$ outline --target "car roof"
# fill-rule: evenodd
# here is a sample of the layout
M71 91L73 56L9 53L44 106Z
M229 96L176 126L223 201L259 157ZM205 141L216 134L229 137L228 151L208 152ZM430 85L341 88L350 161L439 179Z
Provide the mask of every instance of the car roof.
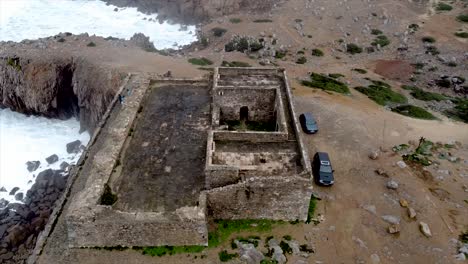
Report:
M308 112L303 113L304 116L309 119L313 119L313 117L312 113Z
M324 152L317 152L317 154L320 160L323 161L330 161L328 153Z

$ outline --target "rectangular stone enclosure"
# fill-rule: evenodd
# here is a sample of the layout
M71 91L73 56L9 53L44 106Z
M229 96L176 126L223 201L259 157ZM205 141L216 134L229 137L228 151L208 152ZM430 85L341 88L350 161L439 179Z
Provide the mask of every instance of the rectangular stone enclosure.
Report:
M99 157L89 160L95 168L93 175L88 175L85 188L73 198L66 214L69 245L75 247L190 245L208 245L207 219L247 219L306 220L312 189L312 177L310 164L306 148L303 143L286 74L283 69L263 68L215 68L213 75L202 79L156 79L152 81L139 102L126 110L133 119L130 126L121 132L127 134L119 155Z

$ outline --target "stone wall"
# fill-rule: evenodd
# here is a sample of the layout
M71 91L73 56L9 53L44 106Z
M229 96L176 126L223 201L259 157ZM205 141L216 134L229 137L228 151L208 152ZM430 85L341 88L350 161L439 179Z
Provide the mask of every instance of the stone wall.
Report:
M303 221L307 220L307 215L310 199L312 192L312 186L310 180L295 176L287 177L264 177L252 178L244 182L233 185L213 189L206 192L207 198L208 213L215 219L268 219L293 221L297 219Z
M238 141L261 142L279 142L287 140L288 136L287 132L269 132L247 131L244 132L240 131L214 131L214 140L218 140L223 141L223 140Z

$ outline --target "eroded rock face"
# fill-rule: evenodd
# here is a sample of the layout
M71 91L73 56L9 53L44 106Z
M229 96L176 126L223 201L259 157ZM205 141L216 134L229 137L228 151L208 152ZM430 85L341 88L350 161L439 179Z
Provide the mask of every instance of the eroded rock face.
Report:
M0 108L5 107L17 112L35 115L40 115L51 118L67 119L73 117L79 117L81 124L82 131L87 130L91 131L97 126L98 122L112 100L123 80L122 76L119 72L96 66L82 59L77 59L70 56L59 56L55 57L45 56L28 57L27 55L0 54Z
M107 3L121 7L131 6L132 7L137 7L139 11L146 13L158 13L158 20L170 20L181 23L195 23L205 21L220 16L227 15L246 10L250 11L254 10L257 12L265 12L271 9L275 4L281 1L279 0L195 0L118 0L103 0Z

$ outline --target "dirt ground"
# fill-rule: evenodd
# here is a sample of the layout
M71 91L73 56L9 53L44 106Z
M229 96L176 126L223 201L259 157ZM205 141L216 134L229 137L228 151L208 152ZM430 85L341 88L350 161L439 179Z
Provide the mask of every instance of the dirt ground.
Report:
M268 16L241 14L219 19L203 27L203 31L208 32L214 27L228 28L228 33L220 38L210 37L209 48L185 53L173 58L131 49L99 49L99 41L96 49L87 51L86 56L94 57L104 63L130 71L140 71L163 74L170 69L175 77L188 77L200 76L206 73L187 63L189 57L207 57L219 65L224 60L239 60L258 66L258 62L242 53L227 53L219 51L233 34L256 35L260 33L276 35L280 43L292 50L319 48L326 52L324 57L309 57L305 65L295 65L295 53L275 63L286 69L293 88L298 112L310 111L317 117L320 130L317 135L303 135L311 155L319 150L329 152L335 171L336 184L329 188L314 186L315 193L320 197L316 214L323 215L323 221L317 225L312 224L282 225L261 237L290 235L301 243L310 242L316 249L303 263L455 263L456 246L453 240L468 228L468 138L468 125L436 114L441 119L434 121L420 120L402 116L387 110L352 89L351 95L341 95L303 87L298 82L310 72L342 73L347 83L352 87L362 84L364 77L387 80L397 91L402 91L398 87L409 78L410 59L418 56L417 52L404 56L395 50L403 41L392 32L401 32L411 23L421 23L421 29L407 41L410 47L422 46L419 39L426 34L436 37L440 49L450 54L462 54L468 50L467 41L454 37L452 31L468 27L453 20L460 8L445 14L429 14L429 7L408 1L358 1L292 0L281 5ZM434 178L430 180L419 177L419 172L409 167L401 168L395 164L402 159L391 151L391 147L413 140L417 142L420 137L445 143L461 142L461 146L449 151L461 160L455 163L435 158L440 164L428 167ZM202 254L185 254L161 257L145 256L135 250L115 251L81 249L79 263L219 263L218 252L231 247L228 242L218 248L205 250ZM375 53L353 56L337 51L342 47L335 41L341 38L358 43L370 42L374 36L362 33L363 24L379 28L392 39L391 47ZM389 225L382 218L385 214L401 217L400 234L392 235L387 232ZM463 59L455 69L439 66L439 74L449 71L468 78L467 63ZM401 207L399 200L404 198L417 213L417 220L409 219L406 208ZM304 21L303 32L313 38L301 36L294 27L294 21L297 17ZM419 230L419 221L428 223L433 237L427 238ZM400 183L397 190L386 189L386 183L392 179ZM382 149L377 160L368 159L369 151ZM253 23L252 20L266 17L271 18L273 23ZM368 73L363 75L350 70L354 68L366 69ZM241 18L243 22L236 24L228 22L231 17ZM376 174L376 169L383 169L389 177ZM288 256L288 263L295 263L298 259ZM398 61L389 65L381 60ZM397 64L403 67L390 67ZM387 24L382 24L387 17ZM379 14L375 19L373 13ZM315 8L304 8L311 5Z

